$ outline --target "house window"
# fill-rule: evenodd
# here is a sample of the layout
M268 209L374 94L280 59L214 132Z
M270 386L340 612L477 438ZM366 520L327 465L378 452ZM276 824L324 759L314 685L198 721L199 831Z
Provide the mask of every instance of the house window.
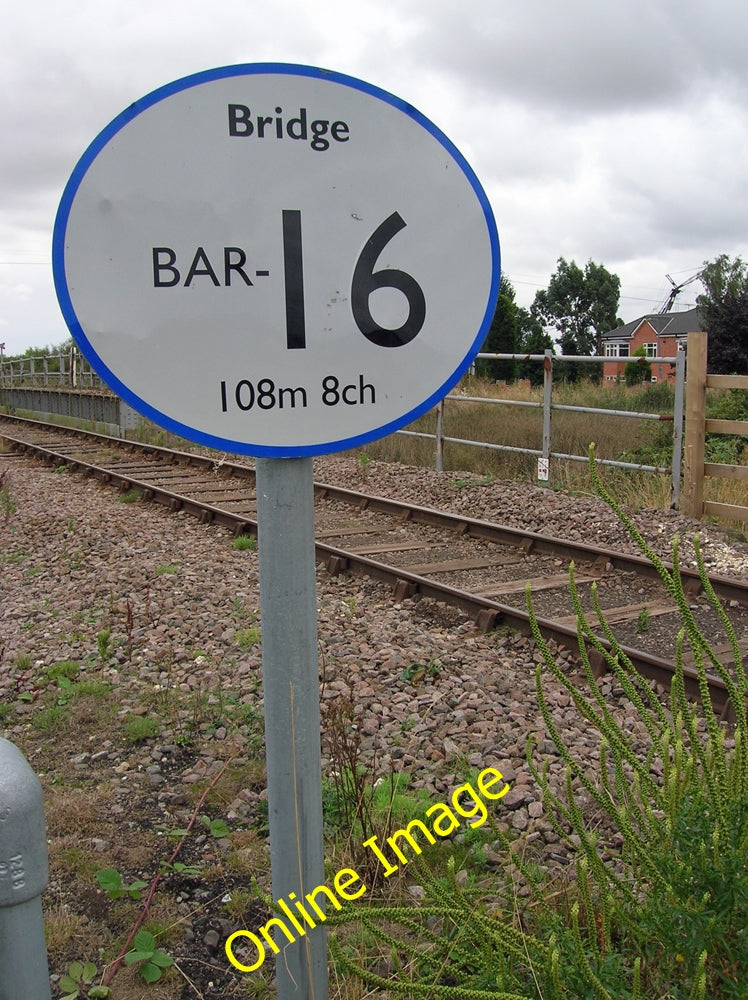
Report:
M605 345L605 356L610 358L623 357L629 357L629 344L615 343L609 343Z
M644 345L646 353L646 357L656 357L658 352L657 351L657 343L645 343Z

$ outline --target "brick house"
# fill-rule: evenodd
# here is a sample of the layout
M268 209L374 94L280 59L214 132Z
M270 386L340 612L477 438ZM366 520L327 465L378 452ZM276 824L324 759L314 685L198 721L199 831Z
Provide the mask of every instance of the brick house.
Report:
M609 382L624 378L625 365L640 347L644 347L647 357L674 357L680 347L684 348L689 333L703 331L704 327L698 307L682 312L648 314L602 335L603 352L607 360L603 366L603 380ZM655 363L651 365L652 382L661 381L674 382L674 367L666 363Z

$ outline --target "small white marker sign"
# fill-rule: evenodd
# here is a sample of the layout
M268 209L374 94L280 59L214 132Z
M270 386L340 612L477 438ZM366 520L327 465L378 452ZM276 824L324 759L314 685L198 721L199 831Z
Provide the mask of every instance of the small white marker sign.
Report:
M214 448L267 457L314 455L358 446L400 428L435 405L459 379L482 344L493 317L500 278L499 243L492 211L483 189L464 158L436 126L405 102L357 79L309 67L283 64L252 64L215 69L174 82L134 103L99 134L77 164L63 195L54 228L53 261L56 290L64 318L85 356L106 382L139 412L175 433Z

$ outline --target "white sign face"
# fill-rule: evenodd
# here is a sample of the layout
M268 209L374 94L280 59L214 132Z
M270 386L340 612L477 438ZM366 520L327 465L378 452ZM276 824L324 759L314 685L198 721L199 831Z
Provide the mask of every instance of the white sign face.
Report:
M130 106L96 138L77 165L65 189L55 224L52 264L62 313L78 345L99 375L136 410L172 432L214 448L260 456L290 457L348 449L393 432L435 405L459 379L482 344L493 317L500 277L498 236L488 200L468 164L438 128L400 99L353 78L303 66L257 63L212 70L172 83Z

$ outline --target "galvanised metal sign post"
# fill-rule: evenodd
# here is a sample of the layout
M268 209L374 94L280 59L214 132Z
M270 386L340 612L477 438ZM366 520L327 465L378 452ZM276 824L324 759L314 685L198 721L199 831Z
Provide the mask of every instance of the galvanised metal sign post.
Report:
M114 391L145 416L175 433L213 448L256 456L264 686L273 889L274 898L316 886L323 880L312 472L311 456L363 445L411 422L439 402L467 369L491 325L499 288L499 244L493 215L482 187L461 154L438 128L407 103L361 80L315 68L282 63L222 67L173 82L136 102L104 129L83 155L65 188L54 229L53 262L58 299L69 328L91 365ZM319 928L283 949L276 961L280 997L326 997L325 937Z

